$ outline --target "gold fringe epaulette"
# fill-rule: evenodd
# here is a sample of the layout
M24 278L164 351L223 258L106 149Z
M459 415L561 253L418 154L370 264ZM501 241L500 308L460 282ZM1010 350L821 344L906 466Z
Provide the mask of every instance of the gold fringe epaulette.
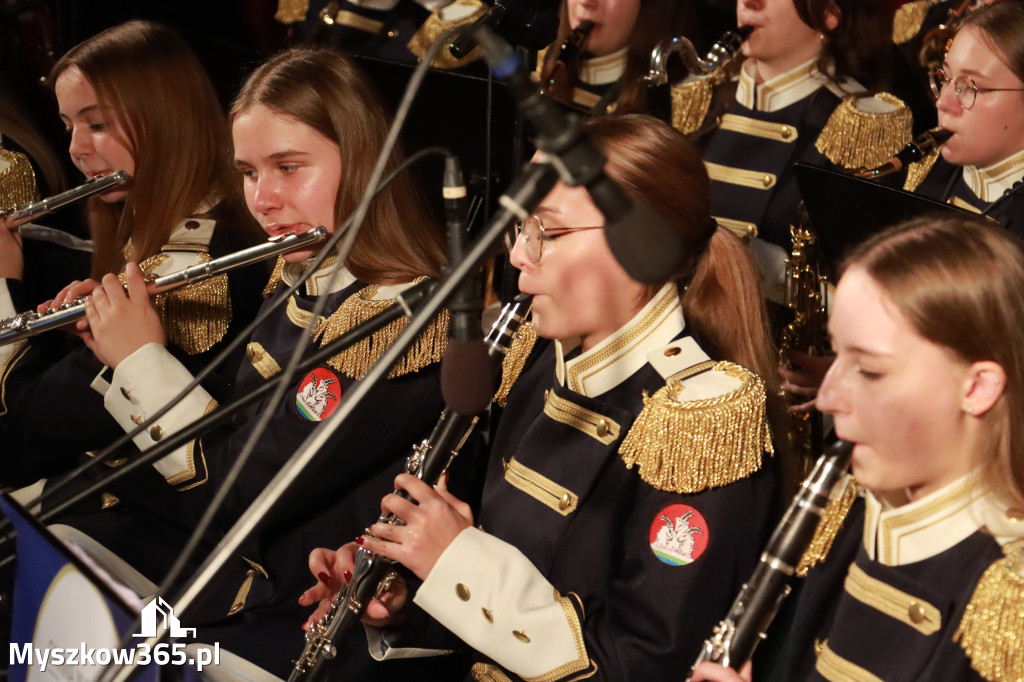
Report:
M471 24L484 14L485 9L480 0L457 0L452 4L476 8L471 14L455 21L444 21L439 15L438 11L433 12L417 31L407 45L408 50L419 59L423 59L430 47L445 31L457 27ZM479 48L474 48L467 56L457 60L446 47L434 57L431 67L446 70L460 68L477 60L480 56Z
M810 568L825 560L839 531L849 512L860 493L860 488L851 475L846 480L842 493L832 498L826 507L810 544L797 565L796 574L800 577L805 577Z
M518 378L536 342L537 334L531 322L525 322L518 330L515 338L502 362L502 373L501 382L492 401L502 407L506 406L507 399L512 387Z
M701 126L707 116L714 93L713 86L709 78L703 78L671 88L672 110L672 126L687 136L697 131Z
M766 395L762 381L747 369L729 362L719 362L712 369L741 380L741 387L721 396L704 400L678 401L671 386L665 386L652 396L644 395L644 407L618 450L628 469L636 465L642 479L659 490L681 493L695 493L728 484L749 476L761 468L763 452L774 453L766 415Z
M1004 558L993 563L982 576L966 609L954 638L961 646L970 660L973 669L992 682L1018 681L1024 680L1024 539L1003 546Z
M857 101L865 98L857 95L847 95L832 114L814 146L833 163L848 169L875 167L890 159L911 140L913 119L910 109L898 98L888 93L878 93L873 97L895 108L881 112L869 112L857 107Z
M924 21L932 5L936 4L936 0L912 0L901 5L896 11L893 19L892 40L897 46L907 43L920 32Z
M267 283L262 293L263 298L267 298L274 294L278 286L283 280L283 269L285 262L283 256L279 256L276 261L273 270Z
M38 199L36 182L34 171L28 157L23 154L0 148L0 160L10 164L0 174L0 209L4 209L31 204Z
M910 164L907 169L907 175L905 180L903 190L911 192L915 191L928 175L940 157L940 149L934 149L920 161Z
M154 296L153 304L160 318L168 341L183 349L188 355L196 355L207 351L223 338L226 333L232 318L232 312L227 274L220 275ZM166 253L160 253L144 260L139 266L147 277L169 257ZM197 254L199 264L211 261L209 254L204 251ZM125 277L123 272L119 277L123 284Z
M353 379L361 379L380 356L395 340L408 323L407 319L401 318L391 323L374 334L328 360L328 364L339 372ZM424 368L441 360L448 338L449 314L447 310L443 310L419 336L407 353L389 372L389 378L395 378ZM392 305L394 299L372 300L380 286L371 285L348 297L327 320L321 342L322 346Z
M278 0L277 12L274 15L274 19L282 24L288 25L305 20L308 9L308 0Z

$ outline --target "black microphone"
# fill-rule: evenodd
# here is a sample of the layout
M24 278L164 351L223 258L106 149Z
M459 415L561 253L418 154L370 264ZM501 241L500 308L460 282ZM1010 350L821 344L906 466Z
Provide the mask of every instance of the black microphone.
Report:
M483 336L481 319L482 305L478 290L478 277L467 277L451 297L448 305L451 315L450 336L441 364L441 391L448 409L461 414L474 415L488 408L493 392L493 372ZM449 155L445 161L443 192L449 247L449 268L453 268L462 260L467 233L467 194L458 158Z
M606 220L604 232L612 253L629 276L644 284L659 284L668 280L680 270L687 257L684 239L661 215L645 202L632 200L604 173L605 157L582 132L580 118L569 112L542 94L529 69L524 66L520 57L509 45L486 26L481 25L476 31L477 39L489 64L497 77L506 80L524 113L538 131L537 147L550 156L563 181L569 186L584 186Z
M494 0L492 6L478 19L451 42L448 47L450 53L457 59L465 58L477 45L476 30L481 26L485 26L514 44L532 50L539 50L549 45L556 37L558 25L558 9L559 5L557 0Z

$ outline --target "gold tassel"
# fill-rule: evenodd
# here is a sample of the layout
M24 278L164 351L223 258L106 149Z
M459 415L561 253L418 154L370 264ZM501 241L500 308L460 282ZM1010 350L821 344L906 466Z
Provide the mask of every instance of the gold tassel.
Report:
M892 111L878 112L866 112L856 107L856 102L863 97L855 95L847 95L833 113L815 143L816 149L834 163L847 169L860 168L871 168L882 164L898 152L910 141L912 133L912 113L900 99L888 93L878 93L873 97L895 107Z
M380 356L395 340L408 323L408 319L402 318L394 321L374 334L328 360L328 364L341 373L353 379L361 379ZM394 378L419 370L441 360L448 338L449 312L443 309L426 329L420 334L404 357L389 371L388 378ZM321 346L329 342L393 304L393 299L372 300L380 286L370 285L346 299L327 320Z
M6 209L30 204L38 199L38 194L34 172L28 157L23 154L0 148L0 160L10 164L0 174L0 209Z
M681 493L695 493L728 484L749 476L761 468L763 452L774 453L766 415L764 385L758 377L743 367L727 362L718 362L713 369L741 380L742 385L734 391L714 398L681 402L674 399L672 387L664 386L651 397L644 395L645 406L618 450L628 469L637 464L641 478L659 490Z
M805 577L810 568L826 559L834 541L849 511L859 495L860 490L858 485L852 477L847 477L842 493L830 500L815 531L812 540L797 566L796 573L799 577Z
M704 78L690 82L678 87L671 87L672 107L672 125L683 134L689 135L698 130L707 115L713 97L713 88L709 79Z
M455 21L443 21L437 11L433 12L414 35L407 45L410 52L422 61L430 47L443 32L454 27L468 25L476 21L485 11L482 3L478 0L456 0L455 4L475 8L474 12L463 18ZM448 49L444 48L434 58L431 67L447 70L459 68L475 61L480 57L479 48L475 48L467 55L459 60L455 58Z
M936 0L917 0L905 3L896 10L893 20L892 37L893 44L901 45L907 43L919 33L930 8Z
M531 322L525 322L519 329L502 363L502 377L501 382L492 401L502 407L506 406L508 395L522 370L537 340L537 335Z
M262 293L262 298L268 298L274 294L278 286L283 280L283 269L285 262L283 256L279 256L276 261L273 270L267 283Z
M934 149L920 161L913 163L908 166L907 173L903 189L906 191L912 192L916 190L928 175L940 157L940 150Z
M992 682L1021 682L1024 678L1024 539L1003 546L1005 557L993 563L982 576L966 609L953 640L959 642L970 660L973 669Z
M305 20L308 9L308 0L278 0L278 8L273 18L280 23L288 25Z

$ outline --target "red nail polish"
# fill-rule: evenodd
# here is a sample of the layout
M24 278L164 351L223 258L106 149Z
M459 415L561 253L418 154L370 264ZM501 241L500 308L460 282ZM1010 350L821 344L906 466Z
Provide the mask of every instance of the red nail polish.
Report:
M361 547L364 543L364 536L360 536L355 539L356 544L360 545Z
M352 576L352 572L348 570L346 570L343 574L344 581L347 583L351 582Z
M330 576L327 572L320 571L317 576L320 581L326 584L330 582Z

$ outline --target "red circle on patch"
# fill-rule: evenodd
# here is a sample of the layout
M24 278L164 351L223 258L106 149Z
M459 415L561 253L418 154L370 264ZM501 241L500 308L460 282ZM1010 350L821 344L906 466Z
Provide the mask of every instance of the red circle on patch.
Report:
M703 516L693 507L683 504L673 504L662 509L654 518L649 533L649 542L653 553L660 561L673 566L687 565L697 560L706 549L709 539L709 527Z
M295 400L296 409L300 417L309 421L319 422L326 418L336 409L341 397L341 386L340 381L336 374L326 367L321 367L309 372L299 384Z

